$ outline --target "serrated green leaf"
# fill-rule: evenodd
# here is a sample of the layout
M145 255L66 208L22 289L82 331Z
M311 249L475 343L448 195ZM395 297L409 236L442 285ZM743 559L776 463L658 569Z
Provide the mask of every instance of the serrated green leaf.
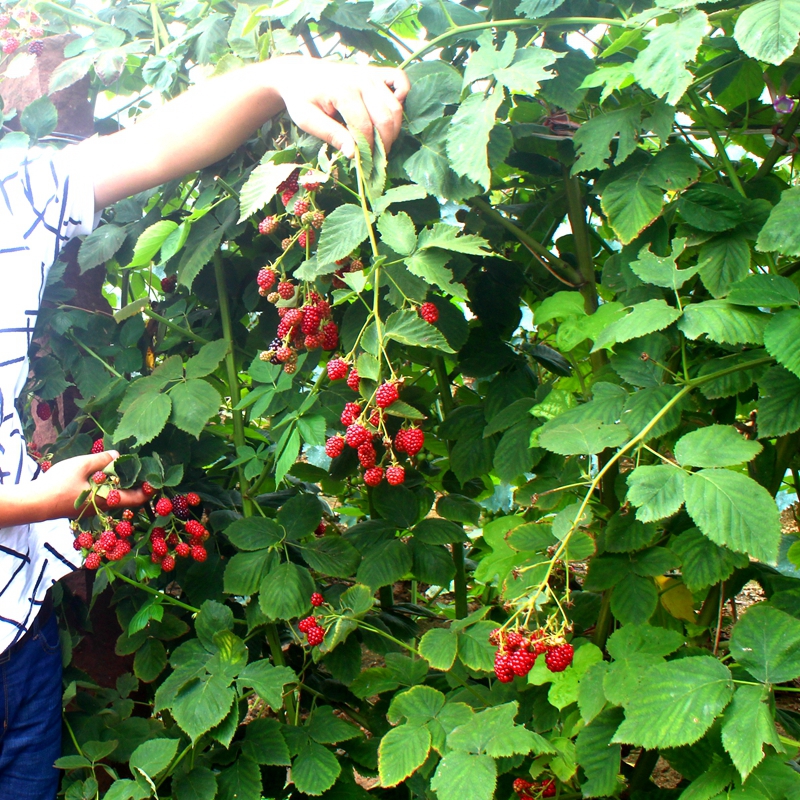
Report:
M207 731L223 720L228 713L235 698L235 691L228 686L229 681L218 675L208 675L202 678L193 679L179 690L171 707L172 713L177 723L188 735L194 743Z
M456 633L444 628L433 628L424 634L419 643L420 654L425 658L434 669L446 671L451 668L456 658L458 642L458 638Z
M171 400L167 395L151 391L136 398L128 407L114 433L114 442L120 442L132 436L136 438L137 444L145 444L155 438L164 428L169 417L172 406Z
M176 755L179 741L175 739L160 738L144 742L135 749L130 757L130 769L135 776L140 771L153 779L166 769Z
M636 140L640 127L642 107L639 103L631 106L606 113L600 113L583 123L575 133L573 141L578 154L578 158L572 168L572 174L593 169L607 169L610 163L618 166L636 149ZM617 147L612 163L610 150L611 144L618 136Z
M385 787L395 786L415 772L426 760L430 749L431 741L430 731L424 726L417 726L409 724L403 724L385 734L381 740L378 753L378 768L381 785Z
M626 625L613 633L609 639L607 645L608 652L616 661L640 654L666 657L679 648L684 642L684 637L679 632L664 628L647 625Z
M770 438L792 433L800 428L800 378L782 367L775 366L759 379L758 433L761 438Z
M177 427L198 438L211 417L219 413L222 400L217 390L207 382L201 379L192 379L177 384L170 392L172 407L169 421Z
M743 52L755 59L776 65L782 64L795 51L800 33L800 10L792 0L761 0L763 1L745 9L739 17L734 28L734 37Z
M613 708L602 712L581 730L576 740L576 756L586 775L586 781L581 785L582 796L586 798L614 796L620 783L618 776L620 766L621 746L611 744L612 737L622 721L623 717L622 709Z
M272 665L268 660L264 659L249 664L242 670L237 679L240 686L253 688L260 697L274 710L280 709L283 704L283 694L285 686L296 681L297 677L294 671L289 667Z
M264 207L276 194L278 186L289 177L296 168L295 163L278 163L268 162L259 165L251 172L240 193L240 223L249 217L256 211Z
M169 235L178 228L178 223L170 220L161 220L146 228L138 238L134 250L133 257L128 267L136 267L149 265Z
M347 256L368 237L368 229L363 210L358 206L351 204L344 204L335 209L326 219L321 232L317 253L317 260L320 265L332 263Z
M683 467L727 467L745 463L755 458L762 449L761 444L744 438L733 426L712 425L703 428L699 428L684 435L675 445L675 458Z
M748 561L746 555L734 553L713 543L696 528L691 528L672 540L671 547L682 559L681 571L684 582L691 592L695 592L725 580L731 576L735 569L747 566Z
M730 705L724 715L722 723L722 742L744 781L752 771L764 758L764 744L770 745L779 752L783 751L769 705L769 691L767 687L749 686L739 686Z
M636 518L643 522L654 522L670 516L678 511L684 502L684 484L686 475L684 471L671 466L662 465L636 467L627 477L628 487L627 500L637 508Z
M789 309L779 313L771 318L764 333L764 344L768 353L774 357L781 365L796 375L800 377L800 309Z
M641 280L647 283L676 291L682 287L684 283L697 273L698 267L690 267L683 269L679 269L676 262L678 258L684 250L686 242L686 238L675 238L672 243L672 254L664 257L657 256L650 250L650 246L641 250L636 261L631 262L630 268Z
M447 141L447 154L450 160L450 165L455 173L479 184L488 190L491 179L491 172L488 164L487 149L490 133L495 124L495 116L504 98L504 93L499 89L487 97L481 92L472 93L460 106L451 120Z
M204 377L212 373L217 367L225 356L228 351L229 347L227 340L220 339L212 342L209 342L202 347L198 353L187 361L185 367L185 374L187 379L195 379Z
M630 437L630 430L624 425L609 425L596 420L588 420L579 424L556 425L549 428L539 436L539 445L547 450L564 455L572 455L579 454L586 455L598 453L609 447L618 447L627 441Z
M726 295L732 285L747 276L751 260L750 248L744 236L736 234L732 235L727 234L711 239L703 244L700 249L697 264L701 281L715 299Z
M378 220L377 227L382 239L392 250L401 255L410 255L416 247L417 237L415 226L409 215L401 211L394 215L387 211L382 214Z
M463 752L450 752L441 760L431 781L431 787L437 794L438 800L463 800L468 797L472 800L493 800L496 784L496 767L494 759L486 755L475 755Z
M704 335L710 340L725 344L760 344L764 343L765 329L770 321L770 316L758 310L733 305L724 300L711 300L687 305L682 316L677 325L688 338L695 340Z
M735 304L765 308L776 308L800 303L800 291L789 279L779 275L767 274L755 274L748 277L732 286L728 295L728 301Z
M260 800L262 796L262 786L261 775L258 765L247 757L240 757L232 765L222 771L218 777L218 788L217 800Z
M551 79L553 75L549 68L557 64L557 60L565 55L542 47L535 48L522 48L517 50L510 64L494 70L494 75L497 80L512 92L534 95L538 92L540 81Z
M259 598L260 606L265 615L272 619L282 619L286 620L298 617L309 607L309 599L314 590L314 582L308 570L304 567L288 562L284 562L266 575L261 586Z
M681 317L681 311L668 305L663 299L653 299L634 305L630 313L618 320L612 323L599 334L595 341L592 351L612 346L616 343L629 341L666 328Z
M389 316L384 327L384 335L388 338L406 345L429 347L448 353L454 352L438 329L420 318L418 314L410 310L398 310Z
M78 263L81 270L81 274L111 259L123 245L127 236L127 228L118 226L107 224L99 227L90 234L81 244L78 254Z
M631 574L616 584L611 595L611 610L615 618L623 625L632 624L642 624L648 621L655 611L658 604L658 590L651 579L637 575Z
M786 613L762 603L751 607L734 627L731 637L730 650L735 659L755 678L766 683L783 683L793 679L800 675L800 621Z

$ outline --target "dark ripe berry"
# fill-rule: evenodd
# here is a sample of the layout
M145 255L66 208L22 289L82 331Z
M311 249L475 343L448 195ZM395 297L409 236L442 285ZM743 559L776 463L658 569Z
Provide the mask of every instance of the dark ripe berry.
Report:
M404 483L405 477L405 471L403 467L398 465L387 467L386 474L387 482L391 485L399 485Z
M430 302L426 302L421 305L418 310L419 315L422 319L431 324L435 323L439 317L439 312L436 306Z
M203 525L199 522L195 520L190 520L186 522L185 527L186 533L194 537L203 537L207 532Z
M376 390L375 400L378 408L386 408L391 405L399 399L399 395L396 384L392 383L385 383Z
M550 779L545 781L541 783L541 796L544 798L553 797L556 793L556 785L554 780Z
M40 462L40 468L42 472L45 472L49 470L52 465L52 462L48 460L43 460L45 461Z
M170 572L174 570L176 562L173 556L167 555L163 557L161 564L163 571Z
M384 470L380 467L373 467L366 470L364 474L364 478L365 484L371 487L376 487L382 482Z
M376 462L376 453L371 441L367 441L359 446L357 451L359 460L362 467L367 468L374 467Z
M306 633L307 639L310 646L319 646L324 640L325 633L323 629L317 626L313 628Z
M313 628L318 627L317 619L313 615L303 619L298 623L298 628L301 632L306 633Z
M289 281L283 281L278 284L277 291L281 298L286 300L290 299L294 296L295 292L295 285Z
M359 392L360 377L355 367L350 373L347 379L347 384L349 388L356 392Z
M107 551L112 549L116 545L117 537L113 531L105 531L100 535L99 541L101 549Z
M87 550L91 548L93 544L93 538L90 532L81 532L78 536L76 540L80 547Z
M304 197L297 200L294 206L293 212L296 216L301 217L310 210L310 203L308 199Z
M315 211L312 218L311 223L313 227L317 229L321 228L325 220L325 214L321 211Z
M327 351L334 350L338 347L339 341L338 326L332 320L324 325L322 331L323 335L322 348Z
M175 548L176 555L182 558L188 557L191 549L189 544L184 542L180 542Z
M314 244L315 240L315 234L313 229L308 229L300 232L298 236L298 244L301 248L305 248L308 243L309 246Z
M90 451L91 454L98 454L104 451L104 443L102 437L101 439L95 440Z
M177 280L176 276L168 276L161 279L160 283L162 291L167 294L170 294L174 292L177 284Z
M260 270L257 276L257 283L259 287L265 291L271 290L276 281L277 276L274 270L265 267Z
M327 363L326 368L329 379L333 381L344 379L348 373L348 366L346 362L338 358L337 359L333 359Z
M360 404L348 402L345 406L341 415L341 421L343 425L348 426L354 423L358 418L361 412Z
M315 536L319 537L324 535L327 529L327 524L325 520L321 520L314 532Z
M553 672L563 672L573 661L574 650L572 644L566 643L565 644L557 645L551 648L545 655L545 663L548 669Z
M19 46L19 42L17 38L13 36L9 36L5 41L2 48L4 54L11 54L17 50Z
M263 235L268 235L274 233L277 229L279 224L277 218L273 216L268 216L261 220L258 226L259 233Z
M180 539L178 535L173 531L167 536L166 541L167 545L171 548L173 548L180 543Z
M207 552L205 548L201 545L196 545L191 548L191 557L197 562L204 562L207 557Z
M36 408L36 412L39 419L43 421L49 421L52 415L52 410L49 404L43 401L39 401Z
M503 683L508 683L513 682L514 676L513 668L511 666L509 657L498 652L495 657L494 664L494 672L498 680Z
M178 519L186 521L189 517L189 505L185 495L175 495L172 500L173 506L173 513Z
M146 481L144 481L141 486L143 493L148 497L152 496L155 492L155 489Z
M119 505L121 501L121 496L119 491L113 488L108 494L105 501L108 508L113 508Z
M192 507L196 507L200 505L201 499L199 495L195 492L189 492L186 496L187 503Z
M167 517L172 511L173 507L172 502L167 497L161 497L157 502L155 506L155 513L159 516Z
M536 660L536 655L526 650L520 649L510 655L509 662L515 674L519 676L524 676L528 674L534 665Z
M324 599L321 593L316 592L311 595L310 601L312 606L317 607L321 606L324 603Z
M151 532L150 537L152 541L160 539L165 539L166 533L165 529L161 527L154 527Z
M95 570L100 566L101 560L101 556L97 553L93 552L88 554L86 558L85 563L86 568L91 570Z
M403 440L404 447L405 451L409 456L413 456L421 450L424 443L424 434L422 430L414 427L406 429Z
M104 483L107 479L107 475L102 471L98 470L92 476L92 480L94 483L99 485Z
M348 446L354 448L358 448L358 447L371 439L371 434L365 427L354 422L353 424L349 425L345 434L345 440Z
M77 539L73 541L73 549L77 551L81 551L81 547Z
M134 530L133 526L128 520L125 520L118 522L114 529L116 534L121 537L124 538L131 536Z
M533 783L522 778L518 778L514 780L512 785L514 790L517 794L521 794L525 792L534 785Z

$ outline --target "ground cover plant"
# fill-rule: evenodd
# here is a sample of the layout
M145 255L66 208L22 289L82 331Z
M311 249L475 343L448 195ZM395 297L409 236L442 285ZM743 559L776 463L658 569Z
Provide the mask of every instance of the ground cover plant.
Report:
M46 2L8 7L0 19L6 76L25 74L50 36L77 30L48 86L52 94L88 76L92 97L113 98L119 112L97 123L105 130L210 73L297 50L405 66L413 82L403 135L389 154L362 141L351 161L278 120L214 168L114 205L77 253L85 277L104 271L105 309L86 310L62 282L63 262L52 271L29 388L29 423L54 422L59 434L37 457L51 461L113 445L124 453L113 472L95 475L89 496L147 483L149 507L77 521L76 542L95 574L94 595L112 603L123 633L105 646L133 659L133 672L101 687L69 661L82 631L65 627L65 798L194 800L322 797L463 800L600 797L775 800L800 796L800 718L789 701L800 673L800 542L781 528L777 498L796 500L800 438L800 190L794 186L800 14L789 0L737 4L666 0L620 4L579 0L452 2L290 0L269 3L117 2L95 9ZM57 117L46 95L15 118L2 146L24 145L52 133ZM739 616L732 601L750 581L761 586L760 600ZM652 779L668 763L677 788Z

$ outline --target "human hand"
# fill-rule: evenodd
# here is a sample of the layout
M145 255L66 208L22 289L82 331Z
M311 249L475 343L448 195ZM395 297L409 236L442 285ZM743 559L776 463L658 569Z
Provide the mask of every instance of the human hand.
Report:
M355 141L348 128L359 131L373 147L373 130L377 129L387 153L401 130L403 111L402 104L410 89L410 81L401 69L351 65L305 57L290 56L282 59L276 72L275 87L281 97L292 120L303 130L327 142L351 159L355 154ZM337 114L344 119L346 126L335 119Z

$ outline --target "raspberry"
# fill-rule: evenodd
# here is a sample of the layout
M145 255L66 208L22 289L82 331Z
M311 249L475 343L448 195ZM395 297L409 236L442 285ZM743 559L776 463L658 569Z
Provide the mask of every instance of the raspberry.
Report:
M285 373L290 375L295 373L297 367L296 363L285 363L283 369Z
M331 381L341 380L347 376L349 367L346 362L338 358L328 362L326 366L328 376Z
M83 532L79 534L76 540L80 547L87 550L91 548L93 544L93 538L90 532Z
M113 508L119 505L121 501L121 496L119 491L113 488L109 493L106 498L106 506L109 508Z
M276 351L276 357L280 363L286 363L292 358L293 352L291 348L286 346L283 346Z
M298 236L298 244L301 248L305 248L308 243L309 246L314 244L315 240L315 234L313 229L308 229L300 232Z
M303 311L303 320L301 329L304 334L312 334L318 331L322 315L320 309L314 306L304 306Z
M289 237L285 238L281 241L281 248L283 251L287 251L292 245L292 239Z
M44 472L48 471L52 465L52 462L48 460L43 460L40 464L41 471Z
M310 210L310 201L306 198L299 198L295 203L293 212L296 216L301 217Z
M115 533L122 538L126 538L132 535L134 530L133 525L129 521L123 520L118 523L115 527Z
M335 322L332 321L325 324L322 331L323 335L323 339L322 346L324 350L334 350L338 347L339 341L338 327Z
M551 779L544 781L541 785L541 796L545 798L555 796L556 792L556 788L555 781Z
M45 402L41 401L37 404L36 411L38 418L43 421L49 421L52 415L52 410L49 404Z
M522 778L518 778L514 780L512 785L514 790L518 795L524 793L533 786L533 783Z
M424 443L424 434L422 430L414 427L406 429L403 439L404 450L409 456L413 456L420 451Z
M439 317L439 312L436 306L430 302L425 302L419 307L418 312L420 317L427 322L431 324L435 323Z
M101 556L97 553L93 552L88 554L85 561L85 565L87 569L94 570L98 569L100 565L101 561Z
M206 534L206 530L202 524L195 520L190 520L186 522L185 527L186 533L194 537L201 537Z
M513 681L514 677L513 669L511 666L509 657L498 652L495 657L494 664L494 673L498 680L503 683L509 683Z
M378 428L383 418L383 412L379 409L373 409L369 417L369 423L374 427Z
M271 303L276 303L280 300L280 296L278 292L276 291L277 292L272 292L267 295L267 300Z
M315 303L323 319L329 318L331 313L331 308L329 302L320 298Z
M125 509L122 514L123 520L130 522L134 517L134 512L130 509Z
M181 520L187 520L189 516L189 505L185 496L181 495L177 495L172 499L173 507L173 512L176 517Z
M173 507L172 503L167 497L161 497L157 502L155 506L155 513L159 516L167 517L172 511Z
M353 272L360 271L364 269L364 265L362 261L357 258L353 258L347 270L349 272Z
M6 28L11 21L11 15L4 13L0 15L0 29Z
M160 527L154 527L150 535L151 540L164 539L166 535L165 529Z
M156 554L157 553L152 553L151 556L151 562L155 564L161 564L163 559L163 557Z
M376 404L380 408L385 408L391 405L399 399L399 395L397 387L394 383L385 383L378 388L375 397Z
M403 467L395 465L387 468L386 475L387 482L391 485L399 485L405 482L405 471Z
M175 532L172 532L167 536L166 541L167 545L172 549L180 543L180 539Z
M6 40L3 45L2 49L4 54L10 54L16 51L19 46L19 42L17 38L13 36L9 36Z
M162 570L166 572L171 572L175 567L175 560L172 556L166 555L161 562Z
M195 492L189 492L186 496L187 503L192 507L196 507L200 505L201 499L199 495Z
M574 652L573 646L566 642L565 644L557 645L551 648L545 655L545 663L548 669L553 672L562 672L572 663Z
M516 675L521 676L527 675L534 665L536 660L536 654L526 650L520 649L515 652L510 656L509 661L511 667Z
M102 437L101 439L95 440L90 451L91 454L98 454L104 451L104 443Z
M278 349L282 346L284 338L289 334L291 330L291 326L287 320L283 319L279 324L276 331L277 336L276 339L278 343L276 348L270 348L273 349Z
M204 562L207 557L207 552L205 548L201 545L196 545L191 548L191 557L197 562Z
M367 468L374 467L376 462L376 454L375 449L370 441L368 441L358 447L358 455L359 461L362 467Z
M277 218L273 216L268 216L261 220L258 226L259 233L263 235L268 235L274 233L277 229L279 224Z
M155 489L146 481L144 481L141 486L143 493L148 497L152 496L155 492Z
M325 453L331 458L336 458L343 452L345 444L344 438L340 436L336 436L327 440L325 446Z
M353 448L357 448L361 445L370 440L371 435L367 429L359 424L355 423L347 427L345 438L347 445Z
M498 628L493 630L490 634L488 638L489 643L496 647L500 644L502 635L502 630Z
M81 547L77 540L77 539L73 541L73 546L74 550L79 551L81 550Z
M281 200L284 206L288 206L289 203L296 193L296 189L287 189L281 193Z
M304 321L304 314L303 310L296 308L286 309L283 319L288 328L292 328L300 324Z
M117 541L116 534L112 531L107 530L102 533L99 539L101 549L108 551L114 547Z
M307 639L310 646L318 646L323 642L325 634L324 630L321 627L317 626L306 632Z
M518 632L513 630L508 630L505 635L504 643L507 648L511 650L515 650L526 644L526 640L524 636Z
M44 50L44 43L39 40L30 42L27 49L29 54L36 56L41 55Z
M324 599L321 593L316 592L311 595L310 601L312 606L317 607L321 606L324 603Z
M31 38L36 39L43 37L45 32L42 28L37 26L30 27L28 32ZM34 15L31 15L31 21L34 21Z
M169 276L162 278L160 283L162 291L167 294L171 294L176 290L177 280L175 276Z
M405 443L406 429L399 429L395 436L394 445L394 449L399 453L405 453L406 451Z
M364 474L364 480L366 484L371 487L375 487L379 485L383 478L383 469L380 467L372 467L374 468L367 469Z
M294 296L295 292L295 288L294 284L288 281L283 281L278 284L277 291L281 298L286 300L290 299Z
M315 536L322 536L325 534L327 527L327 523L323 519L317 527L314 532Z
M317 229L321 228L325 220L325 214L321 211L315 211L312 218L311 223L312 226Z
M302 619L298 624L298 628L301 632L306 633L313 628L318 627L318 623L316 617L312 616Z
M529 645L534 653L537 656L548 651L547 645L543 642L544 635L543 631L537 630L532 633L530 637Z
M347 379L347 384L349 388L358 393L360 382L360 377L358 373L354 367Z
M183 558L188 557L191 551L190 545L184 542L182 542L177 545L175 549L176 555Z
M361 409L360 404L347 402L341 415L341 421L343 425L348 426L354 423L361 413Z
M260 270L256 280L259 287L265 291L269 291L275 283L277 277L274 270L265 267Z
M310 193L318 191L321 185L319 182L309 181L303 183L305 190Z

